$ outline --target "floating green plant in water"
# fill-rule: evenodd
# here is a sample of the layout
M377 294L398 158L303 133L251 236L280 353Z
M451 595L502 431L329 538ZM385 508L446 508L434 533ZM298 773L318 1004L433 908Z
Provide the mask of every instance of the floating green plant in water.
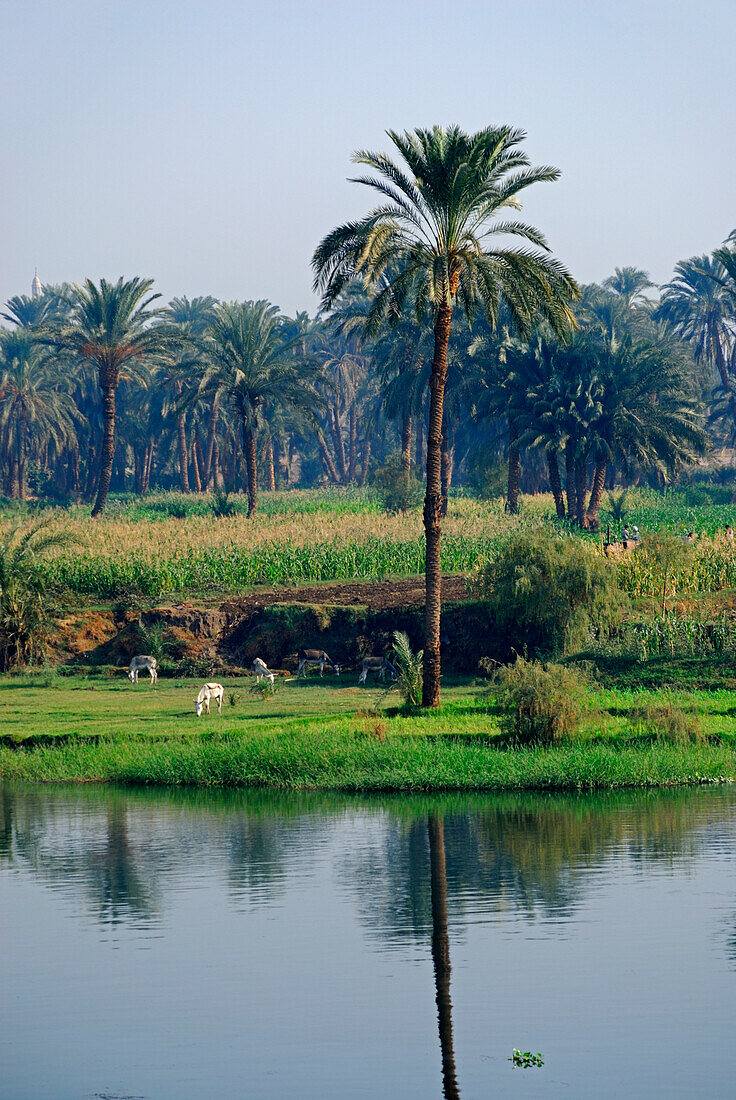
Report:
M543 1065L543 1057L541 1053L533 1053L529 1051L523 1052L515 1048L512 1050L512 1056L508 1060L513 1062L515 1066L523 1068L540 1067Z

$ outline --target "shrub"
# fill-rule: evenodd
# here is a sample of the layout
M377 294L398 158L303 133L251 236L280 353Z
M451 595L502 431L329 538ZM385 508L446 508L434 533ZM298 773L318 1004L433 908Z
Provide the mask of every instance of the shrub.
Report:
M616 572L608 562L583 542L538 532L515 536L504 545L495 559L486 565L480 575L478 586L488 600L491 613L509 646L517 653L527 651L533 654L552 654L582 648L591 635L607 633L619 618L621 601Z
M423 651L414 654L411 648L408 636L404 631L394 631L394 662L398 675L396 685L402 696L406 706L417 706L421 703L423 674Z
M212 495L211 509L214 516L218 518L227 517L231 517L235 514L237 510L235 502L229 499L229 493L216 490Z
M411 474L407 479L406 472L403 468L401 454L394 454L389 456L384 466L380 467L376 472L374 481L378 489L382 505L386 511L394 513L407 511L420 505L424 496L424 487L421 481Z
M179 661L176 667L176 675L181 677L190 678L209 678L214 675L216 663L215 659L212 655L206 654L199 654L194 656L188 656Z
M501 719L502 729L520 742L546 745L577 732L588 705L589 680L581 670L553 663L545 664L519 657L514 664L499 671L495 678L499 701L507 712Z
M49 532L47 520L42 520L23 530L18 525L8 533L0 545L0 670L24 666L30 659L42 653L48 615L47 588L40 561L47 551L54 547L67 545L73 540L64 532Z
M686 712L677 705L672 694L664 691L660 701L650 703L635 711L633 716L634 724L642 731L660 740L678 744L700 743L705 739L697 716Z

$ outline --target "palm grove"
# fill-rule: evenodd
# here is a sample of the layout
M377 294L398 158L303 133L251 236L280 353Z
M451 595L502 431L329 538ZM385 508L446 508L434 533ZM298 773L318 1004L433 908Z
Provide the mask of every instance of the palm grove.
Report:
M583 527L596 526L604 489L643 480L663 485L712 446L729 444L736 429L736 253L733 237L711 254L683 260L658 296L645 272L625 266L600 285L579 286L551 252L541 231L517 217L526 188L557 179L557 169L528 163L522 130L494 126L469 136L455 126L389 134L393 154L359 151L353 159L366 170L357 180L378 202L364 217L328 232L314 253L315 286L323 295L320 313L286 317L267 301L219 303L211 297L177 298L164 306L148 278L45 287L39 295L14 297L5 304L0 340L0 471L5 497L89 501L100 516L110 491L144 494L153 486L191 492L245 489L250 515L257 510L259 490L301 485L377 485L394 508L414 501L420 473L426 471L424 514L426 537L426 606L423 703L435 706L439 698L440 545L442 520L453 480L485 494L503 492L509 511L518 509L520 492L551 491L557 515Z

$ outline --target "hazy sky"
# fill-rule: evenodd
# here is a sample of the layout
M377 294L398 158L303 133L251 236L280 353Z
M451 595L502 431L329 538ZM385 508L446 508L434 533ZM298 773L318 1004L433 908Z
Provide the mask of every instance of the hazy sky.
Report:
M736 0L687 5L671 0L538 0L502 5L474 0L271 2L210 0L0 0L0 300L29 289L35 265L43 282L150 274L165 297L211 293L221 298L268 298L290 312L315 308L309 263L316 242L334 225L367 209L370 193L346 181L354 148L387 149L385 130L454 122L473 130L492 122L522 126L532 161L559 166L563 179L528 191L525 214L546 232L554 251L581 281L601 280L617 265L639 265L664 282L678 259L713 249L736 225Z

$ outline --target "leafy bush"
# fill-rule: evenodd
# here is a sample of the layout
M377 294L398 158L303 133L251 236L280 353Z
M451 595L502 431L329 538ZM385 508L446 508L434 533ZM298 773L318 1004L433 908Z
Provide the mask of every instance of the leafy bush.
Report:
M405 704L409 706L417 706L421 703L423 674L423 651L414 654L411 648L408 636L404 631L394 631L394 645L395 649L393 662L397 670L398 675L396 685L402 696Z
M479 499L486 500L493 500L505 497L508 486L508 462L497 462L493 451L485 448L477 457L471 474L472 484Z
M214 675L216 663L214 656L206 654L199 654L195 656L188 656L179 661L176 667L176 675L181 677L190 678L202 678L207 679Z
M664 690L660 701L651 702L634 712L633 719L636 726L642 731L655 737L659 740L680 744L701 743L704 739L702 728L696 715L686 712L678 706L672 694Z
M487 599L496 624L513 650L535 654L569 652L584 645L591 635L606 633L618 621L621 604L616 572L608 562L583 542L559 537L541 532L518 535L504 545L496 558L485 566L480 575L478 586Z
M40 561L47 551L54 547L68 545L72 540L66 533L48 531L48 521L42 520L23 530L17 525L8 533L0 545L0 670L24 666L30 659L42 653L48 613L47 602L47 587Z
M577 733L588 704L589 681L581 670L553 663L545 664L519 657L513 665L500 669L495 678L499 701L507 712L501 720L502 728L519 742L546 745Z
M235 502L229 499L229 493L217 490L212 495L211 509L214 516L218 518L231 517L236 514L237 508Z
M407 479L400 454L394 454L389 456L385 464L376 471L374 482L379 491L380 498L384 509L389 512L404 512L419 506L424 498L424 487L422 482L411 474Z

